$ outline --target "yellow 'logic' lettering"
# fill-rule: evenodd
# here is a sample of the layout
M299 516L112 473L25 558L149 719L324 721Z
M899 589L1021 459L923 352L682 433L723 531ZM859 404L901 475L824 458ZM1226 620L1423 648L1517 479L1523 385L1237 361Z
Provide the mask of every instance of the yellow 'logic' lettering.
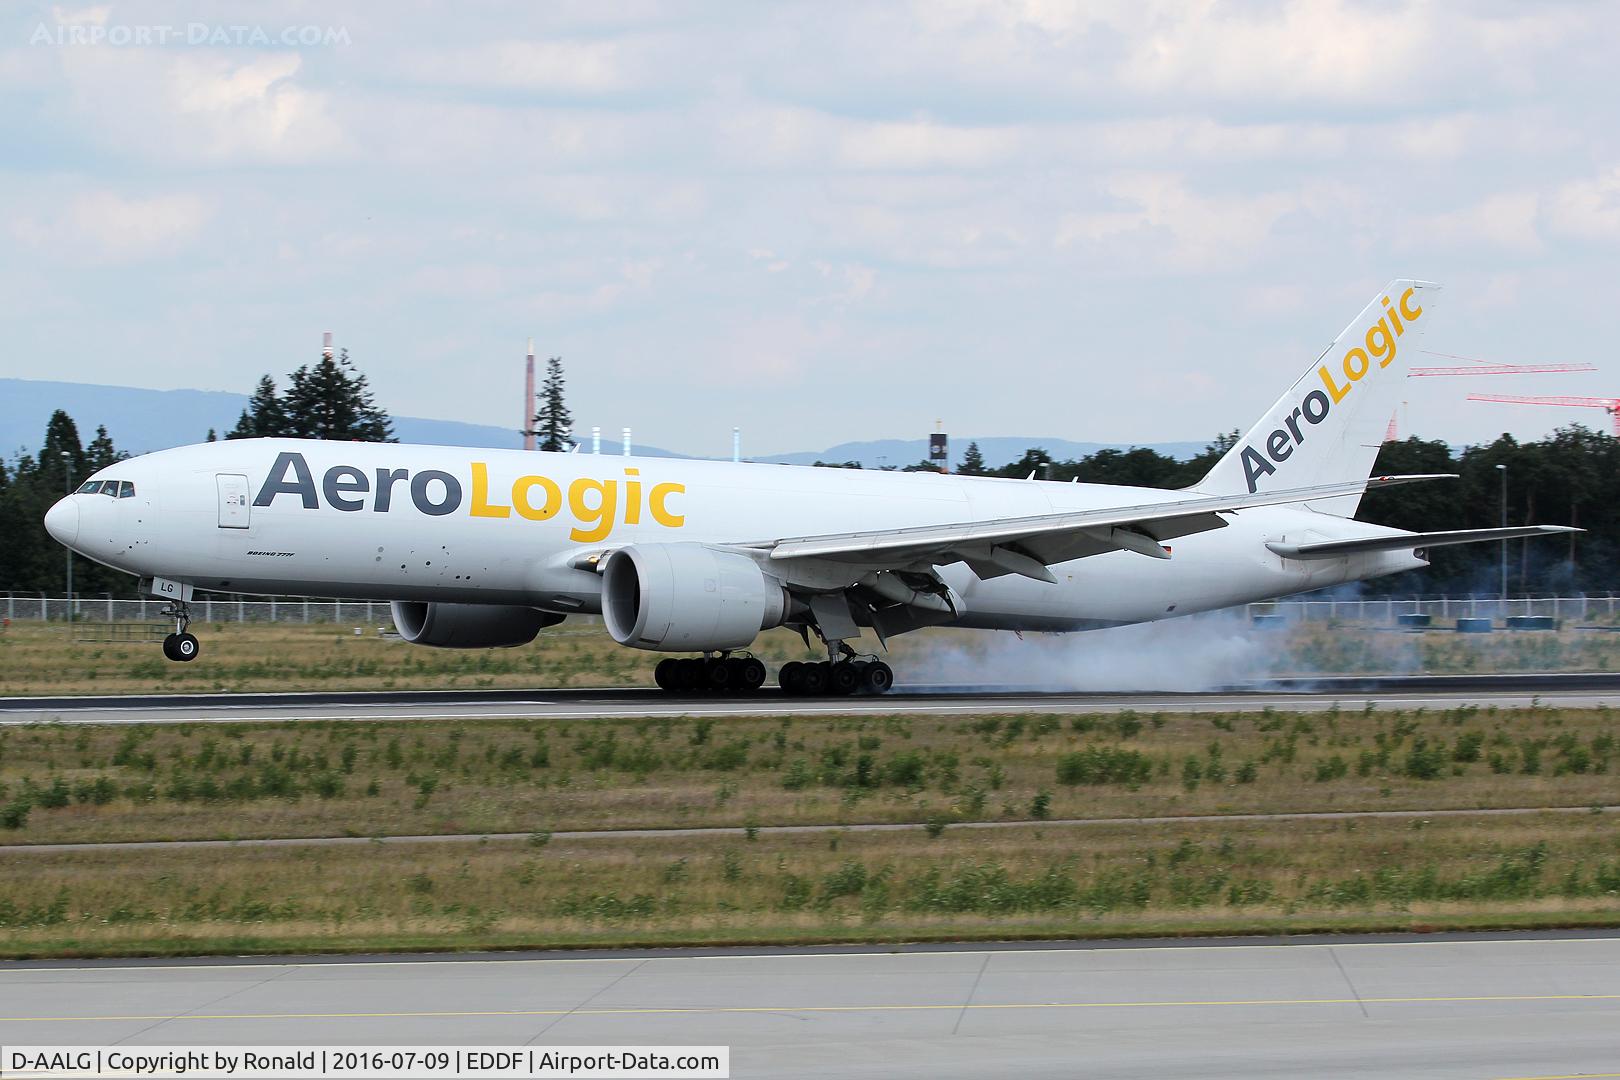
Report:
M1323 365L1319 369L1319 375L1327 390L1334 404L1338 404L1349 393L1351 386L1347 383L1342 389L1336 385L1332 375L1327 366Z
M582 527L576 527L570 531L570 538L578 542L592 543L604 539L612 532L618 482L612 480L600 481L587 478L578 478L570 485L568 493L570 510ZM597 497L594 505L587 501L587 496L594 491Z
M659 524L668 527L680 527L684 525L685 516L671 513L667 508L666 499L673 494L685 494L685 485L676 483L661 483L652 488L649 498L649 508L654 520Z
M469 514L475 517L508 518L512 509L505 505L491 505L488 501L488 487L489 481L487 464L475 461L471 466L472 480L472 499Z
M621 515L625 525L640 525L644 512L643 493L646 486L637 467L624 469L622 510L620 504L620 481L579 477L570 483L565 494L558 482L544 475L523 475L511 484L509 504L491 500L489 468L487 462L471 462L470 517L502 519L515 515L529 521L547 521L559 515L565 506L577 523L570 531L572 541L591 544L608 538ZM669 497L686 493L684 483L659 483L646 490L645 510L657 524L671 528L683 527L686 516L669 510Z
M533 521L545 521L556 515L562 507L562 494L558 485L547 477L535 475L521 477L514 482L512 496L514 508L521 517ZM538 507L533 505L531 493L536 486L544 490L544 502Z

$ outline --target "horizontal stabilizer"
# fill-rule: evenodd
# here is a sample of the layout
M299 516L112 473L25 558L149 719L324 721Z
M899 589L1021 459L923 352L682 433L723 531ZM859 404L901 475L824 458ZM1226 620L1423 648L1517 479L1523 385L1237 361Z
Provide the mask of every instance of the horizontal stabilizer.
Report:
M1275 554L1292 559L1327 559L1367 552L1420 549L1451 545L1507 540L1526 537L1581 532L1586 530L1563 526L1526 526L1518 527L1449 531L1441 532L1392 534L1365 538L1302 544L1270 543L1265 546Z

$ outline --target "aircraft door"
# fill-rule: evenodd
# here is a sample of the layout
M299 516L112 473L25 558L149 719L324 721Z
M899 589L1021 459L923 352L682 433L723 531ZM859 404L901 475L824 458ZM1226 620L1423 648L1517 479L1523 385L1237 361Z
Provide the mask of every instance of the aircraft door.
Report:
M250 527L251 496L247 476L239 474L217 474L218 506L218 528L245 529Z

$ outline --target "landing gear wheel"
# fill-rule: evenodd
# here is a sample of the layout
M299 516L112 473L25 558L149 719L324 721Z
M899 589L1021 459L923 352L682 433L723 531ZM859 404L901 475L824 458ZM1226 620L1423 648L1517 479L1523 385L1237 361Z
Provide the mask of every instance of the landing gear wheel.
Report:
M848 696L854 693L861 685L861 674L851 662L841 662L830 667L827 690L828 694Z
M767 673L764 664L756 658L751 657L738 661L738 675L736 681L738 688L747 692L756 691L762 687L767 677Z
M171 649L166 645L166 651L170 652L172 659L182 662L190 662L196 658L201 648L196 637L188 633L173 635L173 644Z
M781 667L778 677L778 683L784 693L795 696L803 693L803 670L806 665L798 661L790 661Z
M677 689L676 676L676 666L679 662L672 658L666 658L659 661L655 667L654 678L656 684L662 691L671 692Z
M825 693L828 685L830 665L824 662L804 664L799 675L800 693L806 696L817 696Z
M724 693L734 689L735 668L727 658L702 661L704 668L704 685L711 691Z
M171 661L178 661L179 659L174 650L175 644L179 636L178 634L170 634L165 636L162 642L162 650L165 658Z
M687 692L697 690L706 685L704 661L699 659L681 659L676 662L678 666L675 670L675 684L678 690Z
M862 675L861 689L865 693L875 695L886 694L893 686L893 672L888 664L878 661L867 665Z

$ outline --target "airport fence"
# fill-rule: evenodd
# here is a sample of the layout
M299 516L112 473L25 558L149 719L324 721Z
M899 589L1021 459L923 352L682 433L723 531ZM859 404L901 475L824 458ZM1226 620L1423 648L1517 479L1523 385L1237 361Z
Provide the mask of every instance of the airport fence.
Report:
M1620 599L1611 593L1594 595L1500 598L1472 597L1345 599L1291 599L1247 605L1248 617L1279 618L1291 622L1327 622L1397 626L1405 617L1426 616L1438 625L1461 618L1503 621L1513 617L1550 617L1556 620L1613 624L1620 615ZM388 602L326 599L268 599L202 594L192 602L193 618L205 623L269 622L302 624L325 623L371 626L392 624ZM102 596L51 597L44 594L0 593L0 616L9 622L58 621L137 623L160 621L167 600L125 600ZM595 616L575 617L575 621L597 621Z
M1441 626L1462 619L1481 619L1507 623L1508 619L1547 618L1562 622L1613 624L1620 613L1620 600L1612 592L1601 595L1522 597L1465 597L1338 599L1291 599L1247 605L1249 618L1281 618L1289 622L1331 622L1394 626L1417 617Z

